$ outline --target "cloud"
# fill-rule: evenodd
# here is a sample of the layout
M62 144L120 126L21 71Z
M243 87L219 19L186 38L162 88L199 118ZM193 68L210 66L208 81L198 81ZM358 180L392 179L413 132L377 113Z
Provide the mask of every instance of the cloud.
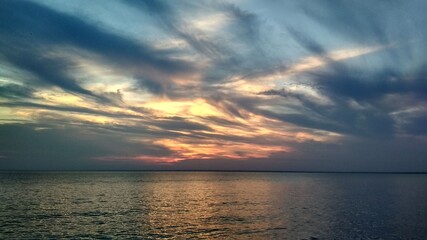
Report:
M66 106L50 105L42 104L27 102L8 102L4 103L0 103L0 106L6 107L17 108L28 108L41 109L66 112L71 112L87 114L101 115L104 116L118 118L140 118L143 116L136 114L114 113L106 111L96 109L74 106Z
M174 130L182 131L191 130L202 130L209 131L212 129L209 127L198 123L192 122L190 122L183 118L178 117L174 117L172 118L171 118L156 122L155 125L163 129Z
M210 2L202 4L187 2L182 6L165 1L156 1L156 4L149 1L136 1L130 0L125 2L131 6L136 7L145 13L151 14L165 31L184 41L194 51L208 62L208 66L204 68L204 74L203 79L207 84L215 82L228 80L234 76L239 75L244 75L247 77L271 70L277 67L276 59L272 58L264 48L263 36L260 30L263 23L256 14L242 9L236 5L219 2ZM205 30L192 27L188 18L187 11L196 11L203 16L203 20L213 16L217 17L220 14L221 19L226 19L222 29L226 34L221 33L221 36L212 36ZM216 17L214 21L219 21Z
M419 136L427 136L427 129L424 123L427 118L427 113L426 109L422 106L410 108L402 111L394 112L392 114L399 126L398 130L405 134Z
M67 76L64 70L65 70L71 65L66 61L58 59L51 59L38 56L42 53L37 53L31 49L31 51L19 49L21 50L3 51L6 55L7 61L20 68L32 73L41 80L49 84L60 87L63 89L71 92L89 96L92 97L96 97L100 98L90 91L83 88L72 78ZM28 51L35 55L27 55Z
M48 56L48 50L54 46L71 46L92 52L101 56L108 62L121 66L129 65L152 68L168 73L177 73L191 70L192 66L184 61L167 58L162 52L142 43L137 43L127 38L107 32L82 20L75 17L57 12L37 4L25 1L2 2L3 13L1 19L0 31L2 35L2 45L1 49L4 59L12 64L36 75L39 79L68 91L99 98L106 100L81 86L69 73L72 69L73 64L65 59Z
M94 158L101 155L112 155L143 154L156 156L169 154L169 150L161 146L155 145L148 143L140 144L129 141L120 135L114 135L109 132L95 132L89 129L82 129L70 126L60 129L55 129L47 128L43 125L4 124L0 126L0 154L5 157L0 162L0 169L39 169L43 170L52 169L121 169L119 168L129 169L129 163L114 164L96 161ZM133 163L130 167L144 167L144 163L140 162L139 164Z
M32 98L33 96L33 92L34 90L28 87L17 84L0 84L0 98L13 99L18 98L16 99L23 98Z
M326 1L322 6L300 3L305 15L329 31L333 32L337 36L343 36L358 43L381 46L372 48L364 53L342 58L332 55L330 49L331 45L321 36L309 34L311 29L285 26L288 34L309 54L309 58L316 59L317 64L313 61L315 67L306 67L301 65L302 71L289 70L297 67L288 67L288 71L292 73L291 78L304 78L304 82L296 80L279 89L271 89L259 92L260 94L270 96L280 96L298 103L283 103L294 110L290 113L286 113L256 108L259 113L265 116L305 127L330 131L338 133L377 138L391 137L401 134L404 127L400 127L393 117L392 112L424 101L427 92L424 66L426 61L425 56L411 54L414 48L421 46L408 44L407 40L401 37L418 39L421 35L407 30L404 23L397 23L397 19L388 19L397 15L397 9L402 8L415 11L413 3L404 4L399 1L389 5L381 4L375 5L374 8L382 8L384 12L380 16L372 10L372 4L353 2L338 2ZM322 100L313 100L313 94L295 92L295 86L302 87L308 84L318 96L328 99L329 104L321 104ZM405 105L398 105L389 99L396 101L405 100ZM280 104L274 104L269 109L277 108ZM415 17L413 21L421 21ZM397 24L390 28L391 23Z
M142 1L126 0L125 3L133 7L135 7L141 10L145 13L151 14L157 21L160 26L168 33L176 36L183 40L199 53L210 58L213 58L221 54L220 52L220 48L210 41L205 39L205 37L197 37L193 34L191 32L192 29L188 28L183 20L179 15L175 8L171 7L168 2L160 1L153 2L151 1Z

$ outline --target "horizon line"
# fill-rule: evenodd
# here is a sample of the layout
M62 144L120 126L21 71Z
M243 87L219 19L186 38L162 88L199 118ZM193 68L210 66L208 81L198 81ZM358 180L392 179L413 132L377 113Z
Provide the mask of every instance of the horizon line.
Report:
M398 172L400 171L389 171L391 172L385 171L290 171L282 170L284 171L276 170L128 170L130 169L124 170L65 170L43 170L37 169L33 170L25 169L21 169L1 170L0 168L0 173L9 172L213 172L246 173L244 172L251 173L322 173L345 174L427 174L427 172L423 171L416 172L406 171Z

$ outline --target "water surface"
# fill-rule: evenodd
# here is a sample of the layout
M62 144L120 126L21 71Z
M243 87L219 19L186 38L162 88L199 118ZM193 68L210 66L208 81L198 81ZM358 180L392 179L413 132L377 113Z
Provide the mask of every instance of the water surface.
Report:
M337 174L315 173L254 173L220 172L1 172L0 177L0 239L21 238L124 238L150 239L169 238L175 239L302 239L424 239L427 235L427 174Z

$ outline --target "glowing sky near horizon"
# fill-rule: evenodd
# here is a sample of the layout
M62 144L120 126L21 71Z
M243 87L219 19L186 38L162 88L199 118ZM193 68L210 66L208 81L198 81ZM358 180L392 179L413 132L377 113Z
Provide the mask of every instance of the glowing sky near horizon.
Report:
M0 2L0 169L191 169L377 171L427 171L427 71L425 50L427 46L427 17L423 11L427 6L424 1L328 1L135 1L131 0L115 1L52 0L4 1Z

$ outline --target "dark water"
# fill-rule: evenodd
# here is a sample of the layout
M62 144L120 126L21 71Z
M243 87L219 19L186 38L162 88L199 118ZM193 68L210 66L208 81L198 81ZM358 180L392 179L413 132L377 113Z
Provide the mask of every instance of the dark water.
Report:
M285 173L234 173L200 172L85 172L11 173L2 172L0 176L0 239L23 238L127 238L152 239L166 238L179 239L308 239L312 238L325 239L427 239L427 175L373 174L307 174Z

